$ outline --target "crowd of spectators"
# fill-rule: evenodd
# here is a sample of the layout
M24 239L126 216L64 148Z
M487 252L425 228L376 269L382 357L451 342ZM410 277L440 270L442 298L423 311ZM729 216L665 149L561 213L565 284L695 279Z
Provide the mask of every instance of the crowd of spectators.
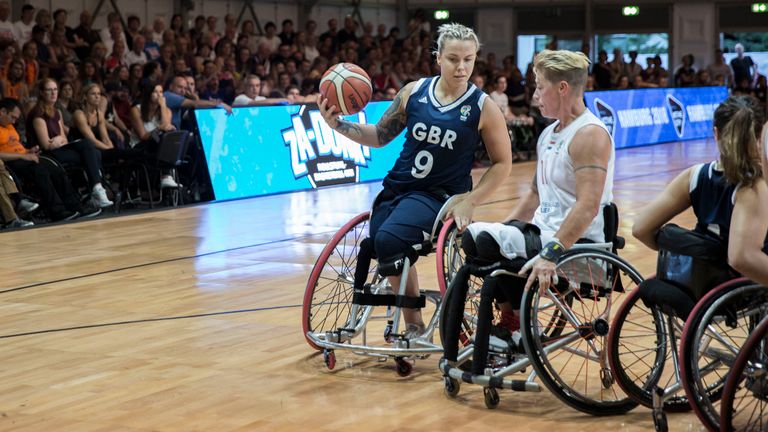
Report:
M46 210L44 219L57 220L93 214L112 203L113 196L102 189L104 167L139 154L146 156L157 151L158 135L171 130L194 130L193 108L220 107L229 111L232 107L315 102L322 74L333 64L347 61L362 66L372 78L373 100L391 100L406 83L440 73L433 58L433 31L423 12L418 10L404 29L369 23L361 25L348 15L341 24L330 18L322 29L311 19L299 30L289 18L279 24L267 21L259 35L252 20L226 15L221 24L216 16L196 16L189 27L178 14L167 23L162 17L145 24L135 15L123 19L115 12L108 14L106 28L94 29L90 11L81 11L78 26L69 28L67 10L50 11L25 4L17 21L12 21L8 1L0 0L0 94L7 103L0 107L0 117L14 131L0 135L0 161L16 166L28 183L43 182L42 189L51 188L50 175L19 166L38 162L38 155L49 155L84 166L88 183L84 195L91 195L85 206L72 204L69 190L43 191L40 207ZM718 50L714 64L695 72L693 56L687 55L673 77L663 68L659 56L649 59L645 68L637 63L637 52L631 51L627 62L619 49L611 62L602 50L591 72L587 90L700 85L735 85L738 91L765 91L765 81L749 58L740 56L728 65ZM523 73L510 55L499 62L494 53L483 53L477 60L472 82L490 95L504 113L510 128L516 159L528 159L538 131L545 125L532 100L535 83L531 66ZM4 210L0 226L23 226L27 221ZM30 209L25 196L13 191L10 195L18 210ZM163 171L158 187L178 187L172 176ZM18 142L7 143L7 136L18 137Z
M437 72L432 58L432 31L422 12L416 14L402 33L397 27L362 25L346 16L340 29L336 19L328 20L326 29L320 29L315 21L310 20L298 31L290 19L282 20L279 33L276 23L266 22L263 34L256 34L254 22L246 19L238 24L233 15L226 15L220 25L216 16L197 16L188 29L180 15L174 15L168 24L162 17L143 24L138 16L128 16L124 22L116 12L108 14L106 28L93 29L91 12L84 10L79 14L79 26L69 28L66 9L50 11L25 4L17 21L11 19L9 1L1 0L0 5L0 94L9 104L4 111L12 139L0 137L0 160L16 166L14 174L27 185L34 185L44 214L34 220L59 220L92 215L112 204L113 196L101 186L110 180L109 167L120 161L157 152L158 135L171 130L194 130L194 117L189 113L193 108L245 106L315 101L321 77L330 65L340 62L354 62L369 71L374 88L374 100L392 99L404 84ZM69 190L54 190L53 183L34 170L19 168L28 162L37 165L44 154L66 163L83 166L88 182L77 190L85 197L85 207L71 203ZM29 222L7 211L3 212L0 227L26 226ZM178 187L173 177L164 172L157 187ZM16 190L8 194L19 210L27 201Z
M696 60L692 54L686 54L681 59L681 65L672 73L663 67L661 56L647 57L645 67L637 62L638 55L637 51L630 51L627 60L620 49L613 49L613 58L609 62L607 51L601 50L598 54L598 60L592 67L588 84L588 90L600 90L642 88L710 86L727 86L734 95L752 95L765 107L766 99L766 76L759 73L758 66L751 57L744 55L744 46L736 43L734 50L736 55L730 62L726 62L721 49L715 50L713 63L697 70L694 66Z

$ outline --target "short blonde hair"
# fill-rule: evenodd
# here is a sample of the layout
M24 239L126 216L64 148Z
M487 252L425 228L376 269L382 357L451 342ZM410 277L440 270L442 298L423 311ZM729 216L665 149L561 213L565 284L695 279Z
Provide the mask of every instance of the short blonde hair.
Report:
M437 50L433 53L436 55L442 52L446 42L450 40L471 41L475 43L476 47L476 51L480 51L480 42L474 30L461 24L455 23L442 24L438 29Z
M566 81L569 85L582 91L584 90L588 75L588 70L590 62L586 55L580 52L576 52L565 50L544 50L537 54L534 60L534 70L537 75L541 75L548 81L555 83L562 81Z

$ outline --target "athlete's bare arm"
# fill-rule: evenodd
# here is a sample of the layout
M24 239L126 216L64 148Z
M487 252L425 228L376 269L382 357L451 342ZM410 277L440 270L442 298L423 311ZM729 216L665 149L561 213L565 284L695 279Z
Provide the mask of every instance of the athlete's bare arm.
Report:
M575 190L576 202L557 232L556 236L566 248L570 248L584 233L601 209L601 200L608 172L612 144L608 134L603 128L593 125L589 125L579 130L575 135L569 147L569 151L573 166L575 177Z
M354 141L369 147L382 147L387 144L405 129L407 122L406 109L408 98L415 83L412 82L403 87L397 94L392 103L377 124L359 124L340 119L336 106L328 106L328 100L318 95L318 103L322 116L331 128Z

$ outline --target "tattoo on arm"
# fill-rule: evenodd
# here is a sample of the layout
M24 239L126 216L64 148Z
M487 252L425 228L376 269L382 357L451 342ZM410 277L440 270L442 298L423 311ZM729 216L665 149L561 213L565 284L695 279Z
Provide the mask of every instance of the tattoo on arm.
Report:
M585 166L580 166L574 169L574 173L580 170L585 169L595 169L607 172L607 168L597 165L583 165Z
M358 137L362 137L362 129L358 124L354 123L344 120L338 120L337 131L343 134L348 135L355 133Z
M404 110L401 109L402 97L402 89L396 96L392 103L376 126L377 137L381 145L387 144L406 128L406 116Z

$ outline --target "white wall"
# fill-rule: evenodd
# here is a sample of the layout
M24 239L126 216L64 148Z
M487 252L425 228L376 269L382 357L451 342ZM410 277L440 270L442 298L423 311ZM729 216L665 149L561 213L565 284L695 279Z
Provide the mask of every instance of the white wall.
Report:
M694 69L698 70L705 67L713 61L714 51L718 45L718 39L716 33L716 16L714 3L677 3L673 5L673 23L670 44L670 72L673 73L681 64L682 56L690 53L694 55L695 59Z
M482 53L484 58L489 52L494 52L500 65L501 61L505 56L513 54L515 49L514 24L514 18L512 9L508 8L480 8L476 18L476 27L478 35L482 45Z

